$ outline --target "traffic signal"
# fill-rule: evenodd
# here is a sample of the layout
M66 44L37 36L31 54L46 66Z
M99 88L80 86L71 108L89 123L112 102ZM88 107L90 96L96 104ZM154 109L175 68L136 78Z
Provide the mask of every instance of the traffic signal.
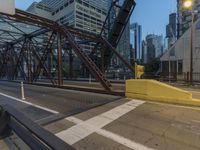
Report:
M135 64L135 79L141 79L141 76L144 74L145 68L144 66Z

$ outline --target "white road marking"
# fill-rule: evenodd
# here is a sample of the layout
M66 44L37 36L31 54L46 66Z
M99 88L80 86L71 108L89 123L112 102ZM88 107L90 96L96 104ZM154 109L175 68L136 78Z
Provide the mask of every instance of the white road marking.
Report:
M48 109L48 108L37 105L30 102L25 101L15 97L2 93L0 93L0 95L1 95L10 99L24 103L35 107L46 111L50 112L54 114L58 114L60 112L54 111L56 110Z
M141 144L134 141L128 139L116 134L109 131L103 129L99 129L97 132L98 134L108 138L116 142L129 148L135 150L153 150L153 149Z
M131 111L133 110L140 105L144 103L143 101L133 100L129 102L128 102L117 107L111 110L94 117L86 121L82 122L76 119L71 117L71 120L74 120L74 122L78 123L78 124L66 130L60 132L55 135L57 136L67 143L71 145L72 145L83 139L93 133L97 131L110 123L126 114ZM70 117L69 118L70 120Z
M90 126L92 128L94 128L95 132L102 136L103 136L114 141L131 149L136 150L154 150L152 149L147 147L141 144L128 139L121 136L117 134L111 132L104 129L98 129L95 127L91 125L87 125ZM69 117L65 119L76 124L79 124L85 122L77 118L73 117Z

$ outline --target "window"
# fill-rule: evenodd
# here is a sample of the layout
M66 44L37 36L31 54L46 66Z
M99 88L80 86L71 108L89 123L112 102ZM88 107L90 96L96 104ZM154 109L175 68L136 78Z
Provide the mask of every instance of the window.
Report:
M73 3L74 1L75 0L70 0L69 3Z
M63 10L63 6L62 7L61 5L60 10Z
M178 60L178 74L182 74L183 70L183 60Z
M68 6L68 2L64 4L64 7L67 7Z
M89 4L88 4L84 2L83 3L84 6L89 7Z

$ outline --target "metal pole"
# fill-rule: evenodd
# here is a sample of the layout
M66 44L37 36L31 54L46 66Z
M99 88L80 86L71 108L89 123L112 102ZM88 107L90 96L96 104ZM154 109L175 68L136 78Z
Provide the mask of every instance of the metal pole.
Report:
M62 72L63 74L62 70L63 66L62 68L62 55L61 40L61 36L58 32L57 39L58 49L57 50L58 64L58 83L59 85L63 85L63 75Z
M24 85L22 81L21 84L21 92L22 100L25 100L24 87Z
M190 46L190 85L194 84L193 83L193 35L194 21L194 13L192 9L191 11L192 18L191 27L191 31Z
M70 47L69 52L69 76L71 80L73 77L73 57L72 50Z
M169 84L171 81L170 79L171 75L171 65L170 56L169 59Z
M135 79L137 79L137 63L135 61Z

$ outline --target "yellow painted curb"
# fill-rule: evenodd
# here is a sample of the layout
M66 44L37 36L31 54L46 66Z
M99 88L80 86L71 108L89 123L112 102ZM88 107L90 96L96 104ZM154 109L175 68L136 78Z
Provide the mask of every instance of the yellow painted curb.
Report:
M161 102L176 104L186 105L195 106L200 106L200 100L194 99L192 99L192 95L190 92L186 91L180 89L163 83L153 80L127 80L126 83L126 97L131 98L135 98L145 100Z

